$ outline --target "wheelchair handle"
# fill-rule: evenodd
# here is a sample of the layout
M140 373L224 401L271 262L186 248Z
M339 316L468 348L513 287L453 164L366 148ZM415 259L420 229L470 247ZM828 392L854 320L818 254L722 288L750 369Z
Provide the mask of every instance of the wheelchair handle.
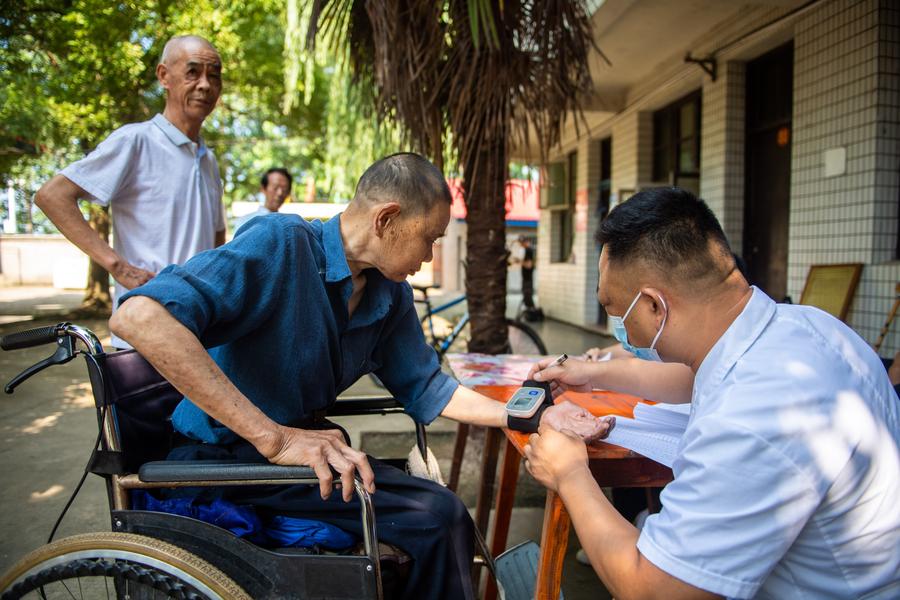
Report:
M64 334L63 328L65 324L41 327L13 333L0 337L0 348L6 351L22 349L46 344L55 342L59 334Z
M51 356L32 365L17 375L3 388L7 394L12 394L15 388L26 380L49 366L64 364L73 359L77 353L76 348L76 340L81 340L87 348L89 354L96 355L102 353L103 348L95 334L89 330L69 323L64 322L56 325L30 329L0 337L0 348L7 351L32 347L56 342L56 350Z

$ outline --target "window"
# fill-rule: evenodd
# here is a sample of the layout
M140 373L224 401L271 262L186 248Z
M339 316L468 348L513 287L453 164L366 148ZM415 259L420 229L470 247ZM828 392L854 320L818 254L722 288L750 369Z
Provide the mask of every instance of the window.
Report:
M551 262L569 262L571 254L574 236L574 211L577 180L577 152L572 152L568 156L566 161L551 164L549 169L550 181L547 207L551 212Z
M548 187L546 200L544 206L548 208L559 206L565 206L566 202L566 187L567 183L566 176L566 162L559 162L557 163L551 163L548 168Z
M659 182L666 182L698 193L700 172L700 134L701 96L699 90L654 113L653 118L653 180Z

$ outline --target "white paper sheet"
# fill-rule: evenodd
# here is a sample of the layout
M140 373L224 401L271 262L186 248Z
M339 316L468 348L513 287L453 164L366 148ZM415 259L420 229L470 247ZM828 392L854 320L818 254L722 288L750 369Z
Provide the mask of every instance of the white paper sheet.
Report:
M660 404L654 405L638 404L634 412L635 418L616 417L616 426L605 441L622 446L667 466L671 467L677 455L678 446L688 423L690 412L690 405L672 405Z

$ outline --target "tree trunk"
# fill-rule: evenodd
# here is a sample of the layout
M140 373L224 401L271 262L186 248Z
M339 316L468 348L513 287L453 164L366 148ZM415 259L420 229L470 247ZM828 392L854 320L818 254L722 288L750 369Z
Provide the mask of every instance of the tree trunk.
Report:
M82 314L88 314L102 316L107 316L111 315L112 302L109 285L109 273L91 258L89 265L86 293L78 312ZM101 238L108 243L110 230L110 221L108 208L90 204L89 221L90 227L96 231Z
M499 354L507 351L507 330L505 322L506 302L507 256L505 233L505 187L507 178L508 160L505 141L496 141L492 143L485 141L470 163L464 165L463 185L467 207L467 238L466 287L470 317L471 339L468 346L468 351L492 354Z

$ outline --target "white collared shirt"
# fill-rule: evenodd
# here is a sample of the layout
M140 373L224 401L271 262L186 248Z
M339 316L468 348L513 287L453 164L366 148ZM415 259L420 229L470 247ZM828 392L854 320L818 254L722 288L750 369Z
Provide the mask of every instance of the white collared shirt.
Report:
M195 143L159 113L149 121L126 125L114 131L87 156L63 169L61 173L90 194L89 200L110 207L113 227L113 249L134 266L156 273L169 264L181 264L199 252L215 247L215 233L225 229L221 182L215 157L203 142ZM119 348L128 345L114 337L113 344ZM127 291L117 284L116 297Z
M662 493L663 511L647 519L638 542L639 551L661 570L696 586L731 598L900 598L900 402L878 357L854 331L824 312L812 307L776 304L756 287L747 306L707 355L695 377L691 417L673 467L675 478Z

